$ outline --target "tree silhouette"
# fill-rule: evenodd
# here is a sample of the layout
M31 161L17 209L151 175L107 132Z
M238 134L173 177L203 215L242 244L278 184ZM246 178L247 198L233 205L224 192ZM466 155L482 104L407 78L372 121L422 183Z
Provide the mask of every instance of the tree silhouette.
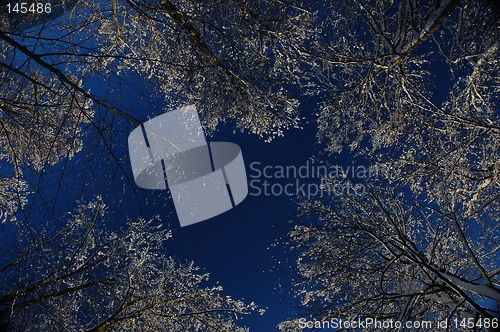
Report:
M498 14L488 2L464 1L443 1L424 3L408 2L404 3L357 1L346 1L328 11L332 17L324 22L326 43L316 43L317 47L311 54L320 59L319 85L327 91L319 117L319 138L325 142L327 152L336 153L345 148L356 150L362 143L367 156L390 173L392 178L412 187L414 191L428 194L438 202L449 195L458 195L463 205L477 206L496 200L496 189L489 191L497 180L499 130L498 121L498 79Z
M499 240L497 231L485 224L478 228L478 215L462 217L456 209L442 210L432 206L413 202L403 195L403 191L371 186L364 195L341 195L331 202L304 201L300 212L314 219L294 226L287 236L285 245L298 251L295 288L301 299L301 312L315 320L329 321L333 318L354 321L368 317L384 321L400 322L405 327L415 321L430 321L434 324L423 330L435 331L437 322L447 320L451 329L467 331L472 327L459 325L471 318L475 323L489 321L486 325L479 323L477 330L494 331L493 319L498 317L500 299L498 259ZM299 319L281 323L281 329L290 331L301 330ZM380 328L370 325L369 330L388 330Z
M367 317L405 322L425 319L435 322L440 319L471 319L476 330L492 330L492 326L479 326L485 320L499 316L498 243L499 174L498 51L498 13L490 1L433 1L425 2L355 1L327 2L322 29L308 55L316 61L317 80L310 92L323 98L318 120L318 136L325 144L325 150L331 154L350 149L379 171L375 177L357 184L365 186L366 194L344 193L302 203L303 222L289 230L284 248L295 248L299 256L293 269L298 279L293 286L301 301L300 310L312 319L321 320L344 317L351 319ZM343 178L325 177L325 192L337 183L355 185L347 173ZM299 319L282 323L283 330L300 330ZM458 330L472 327L458 325Z
M3 329L15 331L32 330L55 330L104 331L133 330L154 331L167 329L171 331L246 331L237 325L235 316L255 312L256 308L254 304L247 305L240 301L218 294L223 289L219 286L207 287L208 273L199 273L192 263L180 263L162 253L162 243L170 237L170 232L159 225L157 220L128 220L126 229L119 231L106 230L105 223L106 206L99 197L91 203L81 203L75 213L69 214L63 228L58 232L48 231L45 226L38 234L24 227L16 228L16 235L6 241L10 249L4 249L0 273L2 284L0 288L0 319Z

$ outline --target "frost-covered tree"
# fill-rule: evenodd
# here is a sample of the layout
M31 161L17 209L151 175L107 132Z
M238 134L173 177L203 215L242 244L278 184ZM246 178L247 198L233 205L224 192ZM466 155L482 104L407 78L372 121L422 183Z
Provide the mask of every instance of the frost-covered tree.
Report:
M324 98L318 115L319 137L325 144L326 151L333 154L347 148L364 157L366 162L378 170L377 176L366 183L366 194L359 196L345 194L302 203L303 221L289 231L285 247L297 249L298 260L292 264L298 278L293 285L301 301L300 311L317 320L345 317L349 318L366 317L407 321L427 319L435 322L439 319L470 319L476 323L499 316L499 286L498 227L500 150L498 32L500 19L497 5L491 1L379 1L347 0L327 3L321 33L306 54L316 59L314 68L318 73L314 89L308 90ZM299 320L282 323L283 330L300 330ZM327 186L340 179L328 178L323 180ZM459 324L457 329L469 330Z
M0 119L5 123L0 144L4 162L18 164L16 174L31 186L36 199L41 188L61 185L60 193L66 182L65 173L77 169L83 182L117 190L120 196L123 191L104 181L122 176L132 185L125 147L127 134L147 118L186 103L196 103L207 131L215 130L218 123L232 121L242 130L248 130L269 139L282 133L285 127L298 125L296 97L290 95L302 72L299 47L312 32L308 27L314 15L305 8L305 2L261 1L107 1L89 1L52 2L52 13L40 15L9 15L1 12L0 33L3 101ZM36 203L45 205L44 210L55 212L55 200ZM77 167L69 160L82 148ZM47 167L59 161L65 166L62 170Z
M26 182L19 176L2 176L0 179L0 223L2 224L6 222L15 220L15 217L20 208L22 208L27 202L27 194L28 194Z
M33 66L48 69L51 75L66 83L68 89L85 94L83 90L76 89L77 80L93 75L122 82L124 77L132 71L142 76L168 99L170 108L185 102L197 103L209 128L214 129L218 122L234 119L238 126L268 137L280 134L283 127L297 124L296 108L298 103L288 92L291 86L298 82L299 66L299 46L311 31L306 28L314 14L300 7L301 3L289 4L282 1L226 1L222 2L204 1L131 1L68 1L66 7L67 13L50 22L28 29L26 24L18 24L25 30L19 31L15 25L1 36L8 49L14 49L23 57L27 56ZM68 70L77 77L67 77L64 70Z
M404 190L394 191L387 187L371 187L364 195L341 195L331 202L319 201L305 201L301 206L301 213L308 218L301 224L296 224L287 236L285 246L297 251L295 290L301 304L299 312L310 320L329 321L334 318L356 321L367 317L402 323L403 328L408 322L421 321L432 321L434 325L427 330L436 331L436 322L447 319L451 330L470 331L470 326L463 326L463 322L486 323L482 330L494 332L492 319L500 315L500 271L499 262L500 237L494 225L498 224L498 219L491 220L487 213L469 215L453 209L439 209L430 205L412 202L411 198L405 197ZM299 318L280 324L283 331L301 331ZM373 325L367 330L377 330Z
M70 158L81 149L82 143L81 137L82 123L88 123L92 117L93 113L88 102L77 95L72 95L56 77L45 77L39 70L35 70L22 73L12 67L13 63L8 64L3 63L0 72L1 105L0 132L0 152L3 159L17 167L26 166L40 171L45 165L53 165L58 162L64 157Z
M470 205L471 212L477 207L495 201L498 196L498 176L500 131L498 107L499 69L498 55L500 15L494 1L466 1L452 0L430 1L379 1L347 0L333 3L325 12L323 31L310 55L316 57L319 90L324 98L318 118L319 138L327 145L326 150L332 154L347 148L364 154L381 169L385 168L393 181L403 182L415 191L428 194L437 201L442 201L449 195L454 195L461 204Z
M268 137L282 134L282 128L297 124L298 119L296 114L297 102L290 94L289 88L299 81L300 65L298 47L311 32L306 28L313 15L300 7L301 1L294 5L279 1L155 1L130 1L117 2L113 7L113 17L98 11L95 27L105 38L102 49L109 56L108 65L126 66L153 78L158 82L158 88L173 104L185 101L196 102L204 117L205 123L212 131L219 122L233 119L240 128ZM95 7L96 3L86 5Z
M67 220L59 231L48 231L44 226L36 230L23 227L3 232L2 249L2 261L0 269L0 322L2 330L15 331L121 331L125 330L156 331L160 330L179 331L245 331L236 320L238 316L257 311L256 307L220 294L222 287L207 285L208 273L198 273L192 263L180 263L164 255L161 249L162 243L170 237L170 233L159 225L157 220L128 220L126 229L110 231L105 215L106 207L99 198L91 203L81 203L77 211L68 215Z

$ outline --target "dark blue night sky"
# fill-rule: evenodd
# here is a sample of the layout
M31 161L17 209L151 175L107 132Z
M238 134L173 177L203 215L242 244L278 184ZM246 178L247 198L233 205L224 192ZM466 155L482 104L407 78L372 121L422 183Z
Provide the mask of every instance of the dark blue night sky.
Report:
M134 218L141 212L133 192L137 193L143 209L142 213L148 215L159 215L162 223L172 231L172 238L166 242L165 253L181 261L194 261L195 265L211 275L209 284L220 283L224 290L223 294L236 299L243 299L247 303L254 302L267 310L264 315L254 314L242 317L241 324L248 327L253 331L276 331L279 323L294 316L293 296L277 288L291 281L286 274L272 270L284 257L283 251L272 246L281 235L275 225L287 222L297 214L298 202L302 193L307 193L309 184L312 195L320 183L319 177L304 172L307 167L311 173L319 163L311 158L322 153L322 146L318 143L315 116L317 104L304 98L301 105L302 128L290 128L281 136L269 142L253 134L239 132L231 122L219 125L218 130L211 136L206 137L208 142L231 142L239 145L243 154L249 185L249 193L243 202L227 212L207 220L185 227L180 227L173 202L165 193L132 188L118 176L110 180L113 188L121 188L124 184L127 191L121 204L110 203L109 216L114 226L118 228L127 217ZM139 106L144 115L139 119L143 122L163 113L161 102L155 99L155 94L151 91L151 100ZM274 174L281 167L292 167L298 171L301 166L303 171L295 177L290 171L289 178L275 178ZM336 164L349 166L352 160L346 152L330 159ZM117 149L120 158L126 158L126 173L133 180L132 171L128 163L128 152L124 145ZM138 104L137 97L125 91L120 96L121 102L130 105ZM279 195L272 195L271 186L276 183L274 194L290 182L288 193L294 193L289 196L283 192ZM93 82L93 91L106 90L106 85ZM265 178L263 172L266 166L271 166L265 172L273 178ZM126 123L127 133L135 128ZM127 138L123 132L122 143L126 144ZM87 198L95 193L87 189ZM264 180L270 185L264 189ZM262 172L259 178L256 169Z
M271 270L283 253L271 246L280 234L273 225L277 222L286 222L297 213L297 203L300 198L295 195L288 196L283 192L277 196L272 194L270 185L278 183L274 193L279 193L277 188L282 187L289 183L296 187L297 178L264 178L263 174L258 178L256 169L263 171L264 167L271 166L272 172L266 171L266 175L274 174L277 167L310 167L314 164L311 158L322 152L315 136L316 128L311 114L316 106L304 104L304 118L302 129L290 128L283 137L278 137L269 143L255 135L239 132L230 123L222 125L214 135L206 137L208 142L228 141L238 144L242 151L249 183L253 180L261 180L249 187L249 193L244 201L234 208L222 214L202 222L185 227L180 227L172 200L153 200L145 209L152 215L158 214L163 223L173 231L173 238L166 242L166 254L173 256L181 261L194 261L196 265L210 273L210 283L219 282L224 289L223 294L234 298L256 303L267 310L264 315L255 314L242 317L241 324L251 328L251 331L267 331L276 330L279 323L293 316L293 297L277 290L280 280L288 278L285 274ZM133 218L137 213L135 198L128 195L122 204L112 208L113 220L121 220L127 216ZM306 174L302 172L303 178L298 178L301 187L307 194L307 184L313 184L311 191L321 182L318 178L305 178ZM270 184L266 197L263 184L264 179ZM349 160L340 160L337 162L348 165ZM151 110L151 117L159 114ZM256 187L262 189L259 196ZM288 190L289 194L298 190ZM116 182L117 188L122 185ZM253 163L253 169L249 166Z

